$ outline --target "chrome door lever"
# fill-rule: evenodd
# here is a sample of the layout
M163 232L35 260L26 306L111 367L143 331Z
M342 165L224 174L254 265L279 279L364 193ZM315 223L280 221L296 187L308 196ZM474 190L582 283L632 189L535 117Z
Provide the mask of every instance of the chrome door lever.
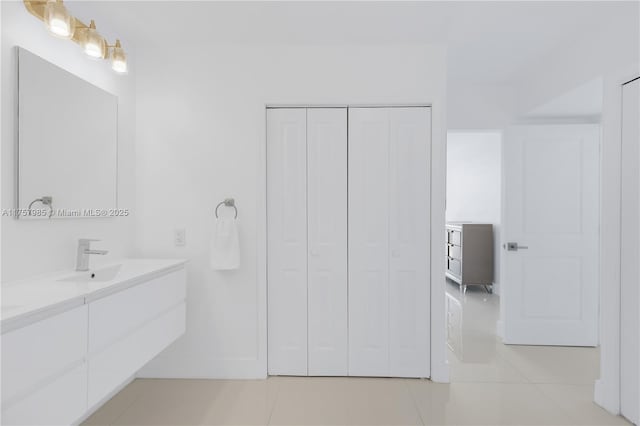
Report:
M507 244L506 242L506 247L507 251L516 251L524 249L528 249L528 246L521 246L516 242L508 242Z

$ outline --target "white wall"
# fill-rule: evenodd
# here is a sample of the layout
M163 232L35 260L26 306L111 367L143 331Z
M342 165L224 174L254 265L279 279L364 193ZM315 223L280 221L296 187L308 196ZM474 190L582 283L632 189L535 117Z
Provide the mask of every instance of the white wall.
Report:
M2 96L1 105L1 200L3 209L14 208L15 185L14 164L16 129L16 46L20 46L45 59L118 96L119 102L118 155L118 189L119 207L133 209L135 193L134 183L135 96L135 76L132 72L125 76L115 74L106 61L91 62L82 52L79 46L72 42L51 37L41 22L27 12L22 2L2 2L1 4L2 35L1 46L1 86ZM2 281L9 281L43 273L74 267L77 239L83 237L99 238L103 240L100 247L110 250L110 255L92 260L95 264L107 262L115 258L130 254L134 245L133 218L73 219L42 221L21 221L2 216ZM132 60L136 55L129 55Z
M518 115L523 115L553 99L597 78L606 76L639 62L640 56L640 26L638 18L640 14L640 2L627 2L626 7L634 7L636 11L624 15L613 28L608 27L602 30L589 32L586 36L576 40L572 48L568 49L562 45L549 52L543 60L539 60L522 70L516 83L516 108Z
M447 133L447 189L446 220L490 223L494 225L494 275L495 291L499 292L500 227L501 219L501 141L502 137L500 132L451 132Z
M264 178L265 104L396 104L433 102L434 157L444 159L444 135L446 75L445 49L441 47L414 45L363 46L211 45L188 45L139 48L138 73L145 76L137 84L138 130L137 167L137 208L138 252L148 256L188 257L188 313L186 335L146 367L142 375L154 377L264 377L266 373L266 302L265 259L258 255L265 245L265 183ZM207 260L214 206L225 197L234 197L237 202L241 244L241 266L238 271L214 272L209 269ZM434 360L444 365L444 292L434 289L436 323L442 327L442 336L436 336ZM172 245L175 226L185 226L187 245L181 249ZM434 186L445 180L443 169L435 171ZM436 193L435 210L441 205ZM436 212L435 220L445 222Z
M458 81L454 82L448 81L447 96L448 113L447 117L448 121L447 126L449 130L488 130L503 129L513 122L515 117L514 98L515 86L506 84L469 84Z

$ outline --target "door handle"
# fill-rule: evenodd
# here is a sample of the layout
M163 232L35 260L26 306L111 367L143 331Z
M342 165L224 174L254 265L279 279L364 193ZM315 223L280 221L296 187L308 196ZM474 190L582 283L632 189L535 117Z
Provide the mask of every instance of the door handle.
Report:
M528 246L521 246L516 242L509 242L504 246L507 250L508 251L516 251L524 249L528 249Z

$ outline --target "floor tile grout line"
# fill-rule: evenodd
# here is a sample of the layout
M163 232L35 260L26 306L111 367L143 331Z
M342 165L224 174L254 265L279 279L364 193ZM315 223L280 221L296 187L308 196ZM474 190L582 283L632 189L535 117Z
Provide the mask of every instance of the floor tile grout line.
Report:
M274 400L272 405L269 411L269 415L267 419L266 425L268 426L271 425L272 417L279 399L280 397L280 393L282 382L280 381L276 381L277 385ZM269 378L266 379L269 380Z
M507 358L504 354L500 353L500 351L496 352L497 357L503 361L508 365L511 367L516 371L524 378L526 382L524 383L533 383L532 379L514 363ZM507 346L506 344L502 343L502 345Z
M414 394L408 381L403 383L406 388L410 398L411 398L414 408L416 411L422 425L425 426L427 425L423 417ZM423 379L419 379L421 384Z

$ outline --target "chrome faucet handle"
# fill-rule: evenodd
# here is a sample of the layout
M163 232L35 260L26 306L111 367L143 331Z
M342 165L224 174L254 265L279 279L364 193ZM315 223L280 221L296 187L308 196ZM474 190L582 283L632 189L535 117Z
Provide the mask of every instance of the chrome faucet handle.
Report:
M89 270L89 255L104 255L108 254L108 250L91 250L91 242L100 241L99 239L94 239L82 238L78 240L76 267L76 271L85 271Z
M82 238L78 240L78 247L81 248L88 249L91 247L91 243L100 241L100 239Z

